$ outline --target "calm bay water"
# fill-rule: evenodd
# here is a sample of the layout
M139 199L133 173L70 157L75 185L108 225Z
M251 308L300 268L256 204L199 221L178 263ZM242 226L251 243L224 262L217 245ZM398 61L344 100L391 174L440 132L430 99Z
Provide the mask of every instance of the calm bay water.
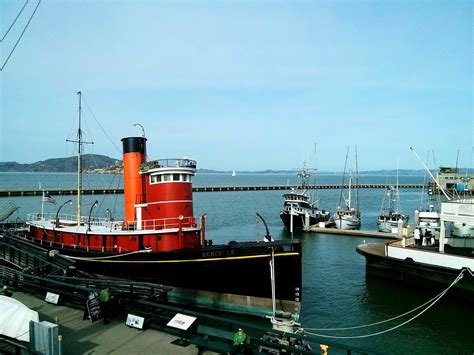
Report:
M364 242L382 242L378 239L349 237L307 233L295 233L294 237L301 239L303 244L303 306L300 320L304 328L326 328L347 327L378 322L406 312L434 297L435 293L381 278L365 276L365 259L356 252L356 246ZM425 313L411 322L390 332L381 335L356 339L333 339L338 342L363 348L373 351L394 354L414 353L419 354L474 354L474 311L472 304L452 298L443 298ZM282 196L285 191L251 191L245 192L194 193L194 209L196 217L207 212L207 237L218 243L226 243L231 240L248 240L261 239L264 234L263 226L256 224L255 212L260 213L265 218L274 239L291 239L290 234L284 230L279 214L283 201ZM44 189L76 186L76 174L0 173L0 189L38 188L40 182ZM217 174L211 175L204 174L195 176L194 186L229 185L272 185L297 184L296 175L263 175L251 174L232 176ZM384 194L383 189L361 189L359 193L362 216L362 229L374 230ZM97 198L99 205L94 211L95 216L104 216L107 208L112 210L116 219L122 217L123 195L96 196L83 197L85 211ZM25 220L27 213L38 212L41 207L41 197L19 197L11 199L0 199L0 204L12 199L21 210L14 216ZM119 187L122 183L120 175L84 175L83 187ZM421 189L400 190L402 211L409 214L412 222L414 210L420 208ZM342 337L365 335L391 328L405 321L410 317L404 317L389 323L360 330L331 332L313 331L319 334L329 334ZM320 200L319 207L333 212L339 198L339 190L322 190L313 192ZM320 175L316 183L341 183L341 175ZM361 176L360 182L386 183L387 178L383 176ZM401 176L400 183L423 183L423 177ZM58 206L47 204L44 209L54 213ZM56 196L58 203L64 202L73 196ZM64 206L63 213L75 213L73 207ZM390 181L395 184L395 177L391 177Z

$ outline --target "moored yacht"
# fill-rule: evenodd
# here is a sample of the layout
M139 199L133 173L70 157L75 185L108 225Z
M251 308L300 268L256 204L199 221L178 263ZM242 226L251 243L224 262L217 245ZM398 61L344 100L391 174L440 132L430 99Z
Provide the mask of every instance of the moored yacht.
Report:
M343 230L352 230L359 229L361 224L361 216L359 208L358 190L356 190L355 198L352 198L353 180L352 172L349 170L348 193L347 199L344 193L344 181L347 163L347 160L349 151L349 147L348 147L346 156L346 160L344 168L343 179L342 183L341 188L339 203L333 217L335 224L335 228ZM356 150L356 177L358 176L357 157L357 147Z
M353 201L351 200L352 180L352 176L351 173L349 178L348 195L347 199L343 196L342 196L345 206L343 207L338 206L334 216L335 228L345 230L350 230L359 229L361 224L361 217L357 202L355 203L356 207L353 207Z
M399 197L398 188L395 188L391 185L387 186L386 190L382 204L381 211L377 223L378 229L380 232L391 233L397 233L398 231L399 220L401 219L403 227L406 227L408 222L409 216L398 211L399 203ZM388 202L385 202L387 198Z
M357 247L357 252L366 257L367 272L408 282L429 287L445 288L454 283L452 288L455 294L470 299L474 299L474 235L460 237L446 235L447 225L454 222L474 224L474 199L453 200L441 203L439 242L431 245L420 245L416 243L415 238L406 236L401 240L383 244L362 244Z
M415 211L415 227L414 234L415 238L418 243L423 245L432 244L439 239L440 225L440 218L439 207L439 203L435 201L433 189L429 187L428 192L428 204L427 208L418 210Z
M310 197L307 187L307 179L311 177L305 164L303 164L303 168L297 175L300 180L300 185L296 188L292 188L290 192L283 195L284 199L284 203L282 211L280 213L280 217L288 230L299 229L323 222L328 221L330 217L330 213L324 210L320 210L317 206L317 200L313 201Z

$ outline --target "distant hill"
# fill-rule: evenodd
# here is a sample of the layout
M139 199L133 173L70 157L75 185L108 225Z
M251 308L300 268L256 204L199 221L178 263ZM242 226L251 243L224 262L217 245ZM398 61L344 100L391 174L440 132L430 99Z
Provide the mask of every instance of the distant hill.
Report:
M0 162L0 172L77 172L77 156L74 157L50 159L29 164L23 164L15 162ZM94 154L86 154L82 156L82 162L83 172L101 173L106 172L121 172L122 160L111 158L107 156ZM237 175L250 174L286 174L290 175L299 173L296 168L291 170L273 170L251 171L243 171L237 170ZM358 175L373 175L394 176L398 173L396 170L373 170L371 171L360 171ZM426 172L422 169L399 169L398 174L401 175L423 176ZM223 171L208 169L198 169L197 174L226 174L230 175L233 171ZM341 175L343 172L318 171L316 175ZM459 168L460 174L470 173L474 173L474 169ZM436 170L432 170L432 174L436 175Z
M0 172L77 172L77 156L74 157L49 159L29 164L22 164L15 162L0 162ZM121 165L121 160L114 159L107 156L94 154L86 154L82 156L81 164L84 170L104 169L116 165L116 162Z
M292 170L273 170L251 171L237 171L237 175L250 174L282 174L289 175L294 174L295 176L299 172L296 168ZM373 175L394 176L397 174L397 170L374 170L372 171L360 171L358 175ZM419 176L423 176L425 173L425 171L421 169L420 170L400 169L398 174L406 176L408 175ZM206 169L198 169L198 173L209 174L226 174L230 175L233 171L222 171ZM316 175L342 175L342 171L335 172L327 171L318 171ZM436 171L432 171L433 174L436 174ZM311 175L315 172L310 171Z

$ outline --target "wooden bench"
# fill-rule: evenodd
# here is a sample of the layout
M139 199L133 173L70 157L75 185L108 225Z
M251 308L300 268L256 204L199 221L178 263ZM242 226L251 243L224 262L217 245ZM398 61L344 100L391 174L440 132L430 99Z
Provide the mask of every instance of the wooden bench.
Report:
M230 331L223 330L203 325L199 325L197 329L197 335L191 338L190 342L198 347L199 351L200 350L204 349L222 353L232 352L232 348L234 333ZM246 344L249 344L250 338L248 335L246 339Z

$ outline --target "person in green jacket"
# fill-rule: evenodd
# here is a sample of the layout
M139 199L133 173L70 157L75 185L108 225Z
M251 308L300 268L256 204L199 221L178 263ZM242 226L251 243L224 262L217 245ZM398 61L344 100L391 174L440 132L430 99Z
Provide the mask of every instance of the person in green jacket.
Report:
M245 345L247 338L247 336L242 327L239 327L237 332L234 334L233 341L233 348L231 354L247 354L247 350Z
M101 304L101 308L103 317L103 324L108 324L109 322L109 309L110 297L109 288L107 287L101 291L99 295L99 299Z

